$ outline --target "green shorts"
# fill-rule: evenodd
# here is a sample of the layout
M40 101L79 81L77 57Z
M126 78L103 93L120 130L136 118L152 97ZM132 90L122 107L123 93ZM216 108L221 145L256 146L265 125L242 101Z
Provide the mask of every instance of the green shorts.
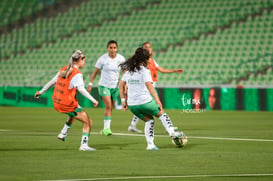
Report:
M111 98L113 101L117 101L118 99L119 93L119 89L117 88L109 88L102 86L99 85L98 90L100 96L103 97L107 96L111 96Z
M77 112L82 112L83 110L83 109L80 105L74 112L64 113L66 114L72 118L76 116L77 116Z
M132 106L128 106L128 107L132 113L141 119L142 119L147 115L155 116L156 115L160 112L160 107L156 104L155 100L153 100L149 102L144 104Z

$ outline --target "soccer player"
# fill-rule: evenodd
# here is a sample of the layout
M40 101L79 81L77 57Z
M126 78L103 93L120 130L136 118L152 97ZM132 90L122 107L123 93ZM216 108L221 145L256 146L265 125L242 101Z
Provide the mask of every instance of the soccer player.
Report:
M68 118L63 128L57 138L63 141L65 141L69 130L71 126L75 119L82 121L83 125L81 144L79 150L82 151L93 151L96 149L88 146L88 142L92 126L92 121L87 114L79 104L75 97L77 90L84 96L94 103L92 104L96 107L98 105L98 101L93 98L87 91L84 86L84 82L83 79L82 74L79 69L83 68L85 64L86 56L81 50L77 50L73 52L73 53L69 61L69 64L65 66L39 91L35 92L35 98L39 98L39 96L45 93L50 87L55 86L52 98L54 107L58 112L67 114Z
M108 136L112 135L112 132L110 128L111 124L112 116L112 110L115 106L115 102L117 101L119 95L118 84L120 72L121 70L119 66L121 63L125 62L125 58L120 54L116 52L118 52L118 43L114 40L110 40L107 44L107 49L108 53L103 54L97 61L95 65L95 68L91 76L90 83L88 84L87 91L91 93L92 86L98 72L101 70L101 77L100 79L98 89L100 97L101 96L105 106L104 117L104 127L102 131L102 135Z
M150 57L149 55L148 66L149 70L150 70L153 82L153 86L155 87L156 86L157 78L157 71L161 72L162 73L182 73L183 71L183 69L167 69L160 66L159 65L153 58L153 52L152 47L150 42L144 42L141 47L149 51ZM134 132L138 132L141 133L142 131L138 130L136 126L139 121L139 119L137 116L133 116L132 120L128 128L128 131Z
M154 143L154 121L153 116L158 117L161 122L163 126L169 134L170 137L180 137L183 135L179 132L176 132L171 120L168 115L164 111L160 100L152 84L153 82L149 69L147 68L148 62L150 55L148 50L142 48L138 48L133 56L125 62L120 65L122 69L126 70L119 84L119 89L122 105L125 112L129 108L132 113L141 119L145 121L145 136L147 144L147 150L158 150L158 147ZM125 89L127 85L128 90ZM127 91L127 96L125 95ZM126 97L128 98L126 101Z

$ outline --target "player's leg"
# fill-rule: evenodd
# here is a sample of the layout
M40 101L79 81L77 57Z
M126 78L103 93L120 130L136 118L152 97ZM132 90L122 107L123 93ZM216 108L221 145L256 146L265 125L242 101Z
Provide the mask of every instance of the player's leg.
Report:
M71 127L75 119L76 118L68 116L67 120L64 125L64 126L61 131L57 137L59 140L65 141L68 134L69 130Z
M138 129L137 128L136 126L140 119L136 116L134 115L128 128L128 131L132 132L136 132L141 133L142 131Z
M92 126L92 119L90 118L89 117L85 111L84 110L82 111L77 113L77 116L76 114L75 118L83 123L82 135L81 144L79 150L82 151L94 151L95 149L88 146L89 139Z
M147 145L146 149L149 150L158 150L158 148L154 143L154 121L152 116L151 115L147 115L143 114L143 105L138 105L136 106L129 106L129 108L131 111L133 113L138 117L144 121L145 121L144 133Z
M143 118L141 118L145 121L144 134L146 139L147 145L146 149L149 150L159 150L157 146L154 143L154 121L152 117L153 116L147 115Z
M167 113L164 112L164 110L161 110L154 116L158 117L161 123L165 129L169 134L169 136L174 137L179 137L182 135L178 132L176 132L178 128L173 126L173 124L170 118Z
M104 127L102 131L102 134L107 136L112 135L111 129L110 128L112 116L112 110L114 106L111 96L111 92L109 88L101 86L99 86L98 91L99 89L99 94L101 97L103 101L105 106L104 115Z
M148 103L144 105L146 106L145 110L147 110L146 114L158 117L160 121L165 129L169 134L169 136L175 137L179 136L179 132L176 132L176 130L177 128L173 126L172 122L168 115L164 111L164 110L159 108L159 107L154 100L153 100Z
M107 136L112 135L111 128L110 130L112 115L112 101L110 96L106 96L102 97L102 99L104 103L105 107L104 114L104 127L102 131L102 134Z

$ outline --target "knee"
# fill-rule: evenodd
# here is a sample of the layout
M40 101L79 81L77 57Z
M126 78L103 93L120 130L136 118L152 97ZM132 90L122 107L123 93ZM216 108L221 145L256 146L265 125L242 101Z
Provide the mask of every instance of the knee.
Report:
M160 117L164 112L164 110L162 108L160 111L156 116L156 117Z
M111 104L107 104L106 106L105 104L105 110L107 111L111 111L112 109L112 105Z

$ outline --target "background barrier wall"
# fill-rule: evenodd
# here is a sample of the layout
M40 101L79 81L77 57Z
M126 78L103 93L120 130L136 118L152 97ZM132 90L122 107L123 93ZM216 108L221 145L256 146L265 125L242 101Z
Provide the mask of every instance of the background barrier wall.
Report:
M225 88L214 87L210 88L163 88L164 93L163 95L165 108L178 109L190 109L221 110L235 110L258 111L273 111L273 89L271 88L266 89L262 88Z
M273 89L271 88L266 89L258 88L225 88L213 87L211 88L157 88L162 103L166 109L200 110L235 110L258 111L273 111ZM44 95L40 96L40 99L35 99L34 96L35 92L41 89L41 87L0 87L0 106L10 106L33 107L53 107L52 98L53 88L49 89ZM93 107L92 102L81 95L77 93L77 98L83 107ZM99 107L104 107L104 104L98 94L98 90L94 87L91 93L95 99L99 100Z

